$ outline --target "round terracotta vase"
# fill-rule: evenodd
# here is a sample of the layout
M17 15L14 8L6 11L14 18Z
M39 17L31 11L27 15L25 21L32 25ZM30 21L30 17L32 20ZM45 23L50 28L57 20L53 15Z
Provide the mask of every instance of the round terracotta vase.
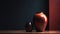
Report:
M33 20L33 24L37 32L41 32L45 31L45 29L47 25L47 16L42 12L38 12L34 15Z

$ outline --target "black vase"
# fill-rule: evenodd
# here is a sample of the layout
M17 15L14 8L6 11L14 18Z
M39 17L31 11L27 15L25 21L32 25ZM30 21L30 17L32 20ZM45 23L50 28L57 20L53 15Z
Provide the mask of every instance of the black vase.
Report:
M32 23L30 22L26 22L25 27L26 32L32 32Z

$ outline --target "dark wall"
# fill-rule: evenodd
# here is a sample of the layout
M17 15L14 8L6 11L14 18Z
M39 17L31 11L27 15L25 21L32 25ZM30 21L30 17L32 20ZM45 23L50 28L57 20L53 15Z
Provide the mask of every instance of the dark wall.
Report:
M5 29L9 30L7 29L24 29L24 26L27 21L32 21L33 15L36 13L34 12L41 11L45 11L47 15L48 13L48 0L0 0L1 4L0 5L1 9L0 10L0 29L3 29L1 30ZM47 26L47 28L48 28L48 27Z

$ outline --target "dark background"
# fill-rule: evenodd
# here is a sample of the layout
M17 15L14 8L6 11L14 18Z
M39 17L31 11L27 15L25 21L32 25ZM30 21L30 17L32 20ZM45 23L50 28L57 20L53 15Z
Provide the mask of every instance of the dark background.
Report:
M0 30L15 30L24 29L24 25L25 25L27 21L31 22L34 14L39 11L44 11L45 13L48 17L49 18L48 4L49 4L48 0L0 0ZM49 23L46 29L48 30L49 28Z

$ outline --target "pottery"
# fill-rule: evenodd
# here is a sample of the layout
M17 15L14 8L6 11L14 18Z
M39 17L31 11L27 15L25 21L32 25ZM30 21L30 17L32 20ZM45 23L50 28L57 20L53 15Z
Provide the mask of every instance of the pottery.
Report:
M35 13L35 14L33 18L33 24L37 32L41 32L45 31L46 25L47 27L47 16L42 12L39 12Z
M32 32L32 23L30 22L26 22L25 27L26 32Z

